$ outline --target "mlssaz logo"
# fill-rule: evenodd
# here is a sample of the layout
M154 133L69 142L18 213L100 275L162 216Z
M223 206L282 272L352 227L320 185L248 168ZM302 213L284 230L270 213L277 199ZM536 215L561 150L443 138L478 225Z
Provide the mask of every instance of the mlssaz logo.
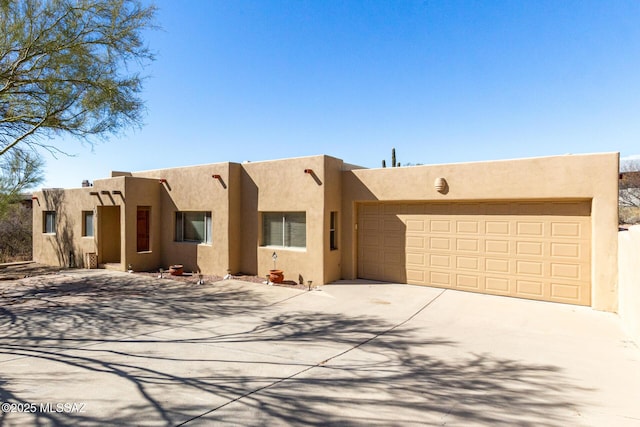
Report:
M40 403L40 412L49 413L81 413L85 412L85 403L50 403Z

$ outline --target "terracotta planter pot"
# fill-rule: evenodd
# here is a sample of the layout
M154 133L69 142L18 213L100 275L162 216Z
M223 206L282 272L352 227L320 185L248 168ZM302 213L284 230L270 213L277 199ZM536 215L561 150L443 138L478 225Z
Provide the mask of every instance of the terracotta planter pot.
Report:
M274 283L282 283L284 279L284 275L282 270L270 270L269 280Z
M173 265L171 266L170 267L169 272L171 275L178 276L183 274L183 265Z

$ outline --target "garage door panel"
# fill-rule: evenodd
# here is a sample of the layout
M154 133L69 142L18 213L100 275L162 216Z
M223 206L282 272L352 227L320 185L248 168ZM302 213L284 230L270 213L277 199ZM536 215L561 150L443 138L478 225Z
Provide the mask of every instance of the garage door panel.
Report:
M491 255L496 255L503 256L509 254L510 250L510 240L491 240L485 240L485 246L484 244L486 254Z
M478 234L480 230L480 223L476 220L457 220L456 223L456 232L459 234Z
M480 276L476 275L460 274L456 274L456 288L462 289L464 290L481 291L482 286L481 285L482 281Z
M447 237L431 237L429 240L429 249L440 250L445 250L447 251L451 249L451 239Z
M585 279L585 265L577 264L551 263L551 275L553 279L570 279L581 280Z
M425 221L423 220L407 219L406 224L406 228L408 233L415 232L424 232L425 230Z
M395 232L404 234L405 230L405 226L398 218L394 218L388 217L383 220L382 227L385 231L385 235L390 232L391 233Z
M496 293L506 295L510 294L511 288L511 281L509 278L497 277L485 277L485 290L490 293Z
M480 266L481 262L479 257L457 256L456 259L456 268L466 270L480 271Z
M405 260L405 256L404 252L390 251L385 251L383 254L383 264L386 266L393 266L398 265L399 269L403 265Z
M578 238L582 237L583 233L582 229L581 224L574 222L551 222L551 236L555 238Z
M480 249L480 242L478 239L462 238L457 238L456 241L456 250L460 252L468 252L479 253Z
M554 300L567 302L568 303L572 303L572 301L579 300L583 297L583 288L575 284L565 283L557 283L551 282L551 296Z
M495 235L508 236L510 233L510 223L507 221L503 221L489 220L485 222L485 234L489 236Z
M425 237L407 236L406 245L408 250L414 250L412 249L421 250L425 250L426 248L425 243L426 239Z
M550 254L552 258L559 259L572 260L576 261L585 262L589 262L590 252L584 249L586 245L577 243L551 242L550 245Z
M363 237L362 241L362 245L366 247L374 247L376 248L381 247L381 237L383 237L379 235L377 231L373 232L375 233L370 233Z
M519 276L535 276L542 277L544 274L544 265L542 262L526 261L522 261L518 260L516 263L516 267L515 274Z
M544 227L544 223L541 221L532 222L534 221L516 221L516 232L518 236L522 236L543 237L545 233Z
M361 274L365 277L377 277L380 273L378 264L374 263L370 263L364 262L361 265Z
M545 243L538 241L516 241L515 245L516 251L516 256L521 257L542 257L544 254L544 249Z
M424 269L416 270L408 268L407 271L407 277L408 283L413 284L419 284L421 285L426 284L425 275L425 271Z
M391 203L376 209L359 210L359 222L367 224L364 228L359 227L359 253L367 264L378 263L381 267L361 266L359 257L359 276L379 280L403 277L408 283L543 300L589 305L591 294L591 248L590 202L586 201L556 202L529 202L453 203L421 203L409 204ZM361 251L372 252L373 256L365 256Z
M429 262L427 267L434 268L443 268L441 267L449 268L452 266L451 259L451 255L435 254L429 254L428 258Z
M383 273L382 280L385 281L400 283L406 283L406 269L402 266L398 266L396 267L392 266L383 268Z
M382 236L382 244L386 251L391 250L404 250L405 246L405 237L399 233L392 234L386 234Z
M510 265L510 259L489 258L485 258L485 271L491 273L512 274L512 269Z
M407 267L410 268L418 268L423 269L426 267L425 260L425 254L423 253L407 253Z
M438 271L431 270L429 273L429 282L425 284L429 285L450 287L452 283L451 278L452 274L449 272Z
M527 296L531 298L542 299L544 295L544 284L542 281L516 280L516 293L523 296Z
M429 231L432 233L450 233L451 231L451 221L447 220L431 220L430 222L430 226Z

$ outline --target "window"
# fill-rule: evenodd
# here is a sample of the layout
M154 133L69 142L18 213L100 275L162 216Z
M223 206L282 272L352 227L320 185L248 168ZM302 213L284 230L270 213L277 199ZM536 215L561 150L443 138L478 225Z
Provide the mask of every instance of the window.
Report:
M176 212L176 216L175 241L182 242L211 243L212 240L211 235L212 231L211 218L211 212Z
M56 222L56 212L54 211L44 211L43 214L43 232L46 233L51 234L55 234L56 230L55 224Z
M306 212L266 212L262 214L263 226L263 246L295 247L302 248L306 247Z
M137 252L145 252L150 251L150 212L151 208L147 206L138 206L137 211Z
M94 237L94 215L93 211L83 211L82 214L83 218L83 222L82 237Z
M334 211L330 212L330 227L329 231L330 249L334 250L338 249L338 238L337 234L338 218L338 213Z

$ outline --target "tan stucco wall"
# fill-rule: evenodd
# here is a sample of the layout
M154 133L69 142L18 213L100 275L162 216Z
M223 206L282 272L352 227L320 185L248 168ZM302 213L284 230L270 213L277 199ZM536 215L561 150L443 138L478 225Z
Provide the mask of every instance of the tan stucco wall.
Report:
M33 237L34 261L52 265L68 266L69 260L69 253L73 251L77 267L83 267L86 261L86 253L97 253L100 243L98 239L98 217L97 206L103 205L116 206L122 206L123 202L119 196L110 194L114 190L124 192L124 178L118 178L106 180L97 180L94 187L70 189L46 189L33 193L36 198L33 204ZM82 211L94 211L94 237L82 237ZM48 210L56 211L56 235L43 234L43 212ZM116 237L122 239L125 231L121 231ZM101 193L108 190L109 195ZM91 192L99 194L92 196Z
M324 242L323 244L324 252L323 256L324 272L323 276L325 280L321 283L329 283L341 279L342 275L341 254L342 249L341 238L343 230L341 226L342 208L342 181L343 163L341 160L330 157L325 157L325 175L327 178L325 185L324 217L323 234ZM337 249L332 250L330 246L330 220L332 211L337 213L338 217L337 232Z
M619 240L619 307L618 312L623 323L627 331L638 345L640 345L640 261L640 224L632 227L627 231L621 231L618 236Z
M342 269L344 278L354 279L357 275L356 234L357 203L376 201L456 201L588 199L592 201L592 306L600 310L615 311L617 306L617 201L618 153L572 155L490 162L464 163L457 164L345 171L343 178L343 230L352 230L343 234ZM448 191L445 195L435 190L434 181L439 177L445 178L448 184Z
M161 186L157 179L143 178L134 178L124 176L125 188L122 200L124 204L124 220L121 225L125 243L124 254L124 266L139 271L156 269L160 265L163 247L161 239L162 221L160 206ZM150 251L137 252L137 213L138 207L148 206L150 210Z
M186 270L223 275L227 272L266 275L273 266L272 252L278 253L277 269L284 270L286 280L311 280L318 285L342 278L351 279L357 277L357 248L356 229L357 208L360 203L382 201L426 201L555 200L587 200L591 202L592 226L592 306L602 310L616 311L617 305L617 195L618 153L562 156L504 161L378 169L359 169L327 155L240 164L223 163L140 172L114 172L111 178L96 180L92 188L37 192L39 199L34 205L34 260L45 263L66 265L70 247L76 252L76 263L81 266L85 253L100 251L98 226L95 238L81 238L82 210L95 210L99 206L120 206L121 270L131 264L135 270L148 270L179 263L184 264ZM307 246L303 249L260 247L261 212L306 212ZM174 229L176 211L212 211L212 244L175 243ZM138 206L151 206L151 250L145 253L136 253L136 212ZM58 210L59 233L55 236L42 234L42 211ZM331 250L328 242L331 211L339 212L338 250ZM449 191L441 195L433 186L437 177L446 178ZM122 191L122 196L112 194L113 190ZM92 191L100 193L100 197L89 195ZM109 191L110 196L101 195L101 191Z
M231 217L231 201L236 204L241 190L238 165L227 163L212 164L132 173L133 177L153 178L160 191L158 208L159 240L161 251L158 266L165 269L174 264L183 264L186 271L201 271L208 274L225 275L228 269L235 273L238 268L238 250L235 237L229 233L238 228L238 224ZM175 241L175 214L179 211L210 211L212 216L212 244L200 244ZM211 175L220 175L221 179L214 179ZM133 240L135 246L135 234L130 232ZM159 179L165 179L166 183L160 183Z
M310 280L317 284L327 283L327 278L338 278L338 265L334 264L325 271L325 256L329 257L324 248L328 246L328 212L338 206L341 160L325 156L314 156L301 158L243 164L243 191L242 200L243 230L243 251L247 256L243 261L243 269L248 272L265 276L273 266L272 253L278 253L277 268L284 271L285 280L306 281ZM260 246L261 221L260 212L306 212L306 249L301 249ZM305 169L311 169L314 173L305 173ZM257 246L257 256L252 256Z

